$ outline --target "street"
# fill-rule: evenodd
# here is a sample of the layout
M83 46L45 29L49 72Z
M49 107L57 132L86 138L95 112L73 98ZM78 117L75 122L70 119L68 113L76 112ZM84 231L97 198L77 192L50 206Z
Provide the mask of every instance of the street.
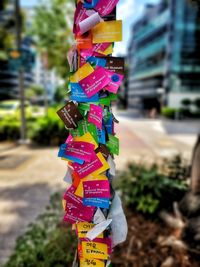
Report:
M0 227L0 264L6 261L10 255L15 245L15 241L17 237L24 233L28 224L34 221L37 216L43 212L48 203L51 194L65 187L63 179L66 169L66 164L57 158L57 148L33 148L5 143L1 144L0 153L1 162L0 165L0 212L1 216ZM116 157L117 170L123 170L128 162L137 161L151 163L166 157L169 158L174 155L181 154L185 159L190 160L197 133L199 132L199 121L194 122L176 122L156 120L150 120L139 118L131 118L132 115L126 112L117 112L116 117L121 123L117 125L115 130L120 140L120 156Z

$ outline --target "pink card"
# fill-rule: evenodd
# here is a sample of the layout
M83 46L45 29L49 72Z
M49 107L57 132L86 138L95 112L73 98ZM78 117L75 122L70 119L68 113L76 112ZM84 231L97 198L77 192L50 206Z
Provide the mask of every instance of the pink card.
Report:
M94 148L95 148L94 144L89 143L80 141L76 142L72 141L72 142L68 144L65 152L66 156L70 156L83 160L87 162L90 162L92 159L94 152Z
M96 7L95 5L95 10L99 12L99 13L102 17L107 15L111 13L119 1L120 0L100 0L102 1L98 1Z
M83 182L84 196L84 198L110 198L110 188L109 181L107 180L103 180L97 181L99 180L96 180L92 181L87 181Z
M75 208L70 206L67 202L66 213L64 217L64 221L68 222L72 224L73 224L77 222L88 222L92 221L94 213L94 207L87 207L83 206L79 208Z
M99 51L103 52L113 43L108 42L106 43L98 43L93 45L93 52L101 52Z
M81 50L80 53L81 57L85 59L86 61L86 58L92 56L93 54L93 50L91 49L83 49L85 50Z
M105 51L111 44L112 43L99 43L97 44L93 44L93 47L91 49L87 49L81 50L80 54L81 54L82 57L86 59L86 58L91 56L94 55L101 57L102 57L102 53L101 55L100 53ZM104 54L103 56L105 56Z
M74 24L73 33L76 34L79 32L79 28L78 27L79 23L88 17L87 13L86 15L87 10L84 8L82 3L80 1L77 5L77 6L74 16Z
M76 189L74 186L72 186L65 192L64 197L64 199L67 201L66 206L66 213L64 219L64 221L71 222L69 223L74 223L78 221L88 221L88 222L92 220L94 213L94 207L83 206L83 200L82 198L75 195L74 193Z
M124 76L120 74L115 73L111 71L107 71L109 70L106 71L108 76L110 80L110 82L107 86L106 84L105 90L106 90L112 93L117 93L118 90L123 80Z
M97 128L101 130L102 128L103 112L102 108L99 106L92 104L90 104L90 109L88 117L88 122L95 124L97 127Z
M73 141L73 137L70 133L69 135L65 142L67 144Z
M81 56L79 58L79 66L81 67L85 64L87 63L85 58Z
M98 67L88 76L80 81L79 83L82 88L87 96L88 97L90 98L101 90L107 85L110 83L110 79L107 72L104 68L100 67Z
M83 165L81 165L77 163L73 163L72 166L74 168L75 172L77 172L80 177L80 178L84 178L89 175L91 174L102 167L103 165L102 163L95 153L94 154L91 162L87 163L86 161Z
M78 205L82 206L82 202L83 202L82 198L77 196L78 195L75 195L76 188L72 185L64 194L63 198L68 202L73 204L77 206L80 206Z

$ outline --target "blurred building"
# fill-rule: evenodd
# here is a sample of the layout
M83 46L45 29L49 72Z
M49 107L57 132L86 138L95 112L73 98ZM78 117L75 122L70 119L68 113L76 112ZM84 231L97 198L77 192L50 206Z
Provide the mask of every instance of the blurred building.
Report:
M15 99L19 98L19 83L17 66L16 66L19 62L15 63L13 60L13 64L8 58L9 50L6 46L6 41L4 44L4 39L9 38L15 38L15 31L16 33L15 24L15 16L14 3L9 3L3 4L0 9L0 30L2 34L0 44L1 53L0 58L0 100L9 99ZM22 47L24 58L27 64L32 64L31 59L32 55L31 48L31 41L29 38L25 37L22 42ZM26 70L24 74L24 86L27 87L33 82L33 77L30 66L26 65ZM26 61L29 56L30 61L28 62Z
M200 97L200 59L199 55L200 47L200 12L195 5L192 4L193 1L185 0L162 0L159 4L153 5L147 5L142 17L133 25L128 57L129 70L128 85L128 103L129 107L134 107L138 105L142 108L147 108L158 107L162 104L172 107L176 107L180 106L181 100L185 98L195 99Z

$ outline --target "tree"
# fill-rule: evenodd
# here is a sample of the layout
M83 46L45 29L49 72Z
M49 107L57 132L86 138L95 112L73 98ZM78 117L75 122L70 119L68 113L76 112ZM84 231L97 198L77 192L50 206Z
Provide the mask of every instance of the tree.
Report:
M68 75L69 68L67 62L67 53L69 49L73 42L73 37L71 31L73 24L72 24L74 9L74 0L43 0L41 4L35 9L35 14L31 32L35 38L37 48L42 57L45 56L46 58L46 64L45 64L48 69L52 69L54 68L59 76L65 79Z
M26 92L26 98L30 100L36 98L36 97L44 95L44 88L40 86L36 85L32 85L31 87L27 88L25 92Z
M65 86L61 86L57 87L54 95L54 101L57 103L62 103L67 97L67 89L66 91L67 86L63 85Z
M12 48L14 44L15 40L15 36L14 32L15 22L14 12L12 11L7 11L6 10L8 2L8 0L1 0L0 3L0 18L1 16L0 25L0 60L6 60L7 58L7 49ZM6 15L5 12L5 10L6 11Z

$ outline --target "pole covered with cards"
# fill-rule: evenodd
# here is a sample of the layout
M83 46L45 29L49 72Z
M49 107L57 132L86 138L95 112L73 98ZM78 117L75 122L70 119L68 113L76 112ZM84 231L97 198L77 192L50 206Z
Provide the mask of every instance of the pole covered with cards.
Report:
M77 1L74 17L74 24L73 31L76 41L74 46L70 50L68 54L68 60L70 67L70 80L69 84L70 100L57 112L68 131L68 136L65 143L60 146L58 155L62 160L66 161L67 170L64 180L67 184L67 189L63 196L64 217L64 221L72 225L72 230L77 234L77 249L73 265L83 267L94 266L103 267L110 266L111 262L111 254L115 246L120 243L125 241L127 234L127 225L120 198L114 190L112 186L112 182L115 177L116 168L114 160L114 156L119 154L119 140L116 135L115 130L115 124L118 122L113 113L111 106L113 101L116 101L118 91L124 77L124 59L119 57L112 57L114 42L118 42L122 40L122 21L116 19L116 7L119 0L83 0Z

